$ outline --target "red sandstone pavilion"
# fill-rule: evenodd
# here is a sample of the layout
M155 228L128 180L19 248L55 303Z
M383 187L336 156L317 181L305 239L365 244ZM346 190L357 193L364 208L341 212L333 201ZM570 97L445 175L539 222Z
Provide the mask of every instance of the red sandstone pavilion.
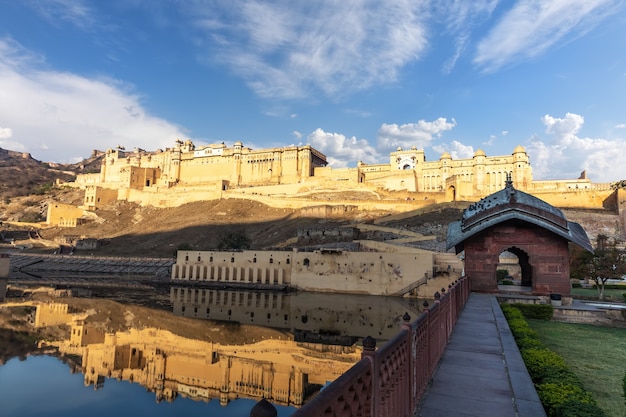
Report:
M503 251L508 251L518 256L521 269L521 285L530 287L534 295L546 295L557 293L567 296L571 295L568 243L572 242L589 251L593 250L587 234L578 223L567 221L561 211L542 200L514 188L510 177L508 175L505 188L484 198L468 207L464 212L461 220L448 224L447 249L454 247L457 254L465 250L465 274L469 278L472 291L487 292L498 292L496 272L500 256Z

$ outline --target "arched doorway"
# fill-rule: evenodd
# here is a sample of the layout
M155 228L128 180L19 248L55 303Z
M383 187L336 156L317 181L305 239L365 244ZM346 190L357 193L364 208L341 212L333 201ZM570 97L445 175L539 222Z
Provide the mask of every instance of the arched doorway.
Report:
M456 201L456 191L454 186L449 186L447 189L446 197L447 201Z
M529 254L524 250L516 246L510 246L499 253L499 262L496 271L497 276L503 273L498 273L498 271L506 271L507 275L504 281L511 281L511 284L526 287L532 287L532 268L529 259Z

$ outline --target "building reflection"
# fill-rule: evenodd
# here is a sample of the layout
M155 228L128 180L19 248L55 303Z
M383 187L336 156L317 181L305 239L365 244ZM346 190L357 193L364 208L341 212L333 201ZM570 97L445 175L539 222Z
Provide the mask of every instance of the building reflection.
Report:
M107 377L141 384L149 391L154 392L157 401L172 401L178 396L207 401L218 399L222 406L237 398L266 399L278 405L301 405L307 397L328 382L334 380L360 359L361 349L357 346L344 346L297 342L291 335L271 331L273 335L284 335L279 338L263 339L264 330L254 330L250 325L250 331L258 332L259 336L253 343L218 343L179 336L173 331L155 328L131 328L123 331L107 332L103 323L91 321L89 313L74 311L63 303L38 304L35 316L35 326L56 326L67 323L71 327L69 339L56 342L46 342L47 346L57 346L61 354L81 357L85 385L101 390L106 384Z
M369 335L380 341L390 339L399 331L403 314L408 313L414 318L419 315L422 300L397 297L387 297L364 295L313 293L286 293L282 292L222 290L187 287L170 287L170 298L174 313L181 316L235 322L287 330L293 334L295 341L350 346Z

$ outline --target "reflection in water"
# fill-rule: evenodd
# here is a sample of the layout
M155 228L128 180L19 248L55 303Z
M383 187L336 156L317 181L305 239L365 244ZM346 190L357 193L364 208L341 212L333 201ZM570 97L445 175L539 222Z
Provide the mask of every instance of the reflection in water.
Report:
M357 340L370 336L380 341L390 339L399 331L403 315L408 312L414 320L421 310L421 302L417 299L363 295L312 293L284 293L205 289L182 287L170 287L170 297L174 313L181 316L258 325L290 331L298 341L352 346Z
M19 349L8 353L3 360L17 355L24 359L33 345L33 334L46 335L46 342L40 342L40 347L57 351L81 380L81 392L71 392L76 403L85 403L82 414L93 407L92 400L85 400L84 388L90 387L89 392L109 392L129 386L142 387L142 399L148 390L152 403L161 403L152 414L163 415L172 412L172 406L181 414L179 403L219 404L222 415L248 415L241 408L242 400L249 410L260 398L266 398L278 406L279 415L286 416L322 386L338 377L360 359L361 349L355 342L370 335L381 341L396 335L406 311L414 318L420 313L421 301L413 299L350 295L229 291L174 287L168 293L174 313L100 300L74 298L56 299L65 302L35 301L19 303L3 323L21 322L24 328L31 327L31 338L23 338ZM35 358L19 361L11 360L0 368L0 388L13 378L9 364L22 374ZM31 398L45 394L31 391ZM26 316L18 320L17 311ZM48 370L38 371L47 377ZM234 408L241 411L230 414ZM20 412L12 415L29 415Z
M224 407L216 400L207 403L184 398L179 398L171 403L154 401L154 395L138 384L104 378L104 384L97 390L84 386L81 373L71 374L66 365L56 358L48 356L31 356L24 360L12 359L0 368L0 416L5 417L33 417L122 416L132 415L139 416L223 416L238 417L247 416L257 400L250 399L238 399ZM282 407L277 407L279 417L288 417L295 409L291 407Z

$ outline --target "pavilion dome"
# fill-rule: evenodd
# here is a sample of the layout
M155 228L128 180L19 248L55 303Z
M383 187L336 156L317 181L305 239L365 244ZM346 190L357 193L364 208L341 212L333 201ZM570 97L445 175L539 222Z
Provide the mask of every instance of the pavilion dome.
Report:
M588 250L593 251L586 233L578 223L568 222L561 210L536 197L524 192L515 189L509 176L505 188L492 194L469 206L464 212L460 221L451 223L448 228L448 249L459 244L470 237L497 224L509 221L520 221L536 225L552 232Z

